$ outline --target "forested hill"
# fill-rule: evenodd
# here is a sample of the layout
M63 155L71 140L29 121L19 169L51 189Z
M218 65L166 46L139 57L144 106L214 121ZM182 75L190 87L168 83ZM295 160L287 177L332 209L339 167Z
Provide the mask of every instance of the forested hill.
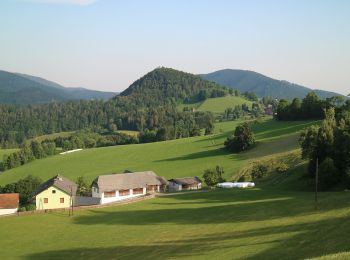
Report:
M279 80L274 79L258 73L251 71L242 70L224 69L212 73L199 75L204 79L212 81L227 87L238 89L241 92L254 92L257 96L262 97L267 96L280 99L282 98L287 99L300 98L304 98L312 89L303 86L291 83L287 81ZM336 93L320 90L314 90L317 95L322 99L341 95Z
M197 76L172 69L158 68L147 74L133 84L121 94L104 102L100 100L85 101L85 100L32 105L28 106L0 105L0 147L15 147L36 136L59 132L72 131L83 129L104 133L113 133L116 129L123 130L135 130L140 131L140 136L147 141L172 139L193 136L200 134L203 128L207 134L212 132L214 116L209 112L178 111L177 104L202 101L209 97L220 97L230 93L231 89L225 88L215 83L204 80ZM59 87L52 86L56 91Z
M4 71L0 71L0 103L5 104L18 104L22 105L29 104L33 104L48 103L54 101L61 101L85 99L85 100L98 99L106 100L116 95L116 93L110 92L95 91L83 88L66 88L58 84L41 78L28 75L13 73Z
M229 91L229 90L213 82L205 80L198 76L173 69L161 67L163 68L158 68L148 73L136 81L116 98L120 100L127 98L130 102L135 103L141 106L150 106L166 104L187 103L192 103L204 100L210 97L218 97L226 95Z

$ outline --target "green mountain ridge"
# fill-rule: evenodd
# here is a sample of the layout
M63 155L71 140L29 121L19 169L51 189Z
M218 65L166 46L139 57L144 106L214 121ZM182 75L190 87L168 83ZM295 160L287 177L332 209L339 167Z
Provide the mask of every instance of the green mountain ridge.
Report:
M141 106L149 106L169 104L189 103L193 103L205 100L206 98L215 97L220 97L225 95L229 92L228 88L222 86L213 82L207 81L196 75L169 68L160 67L162 68L157 68L137 80L132 84L118 96L114 99L119 100L127 98L132 102Z
M0 71L0 103L5 104L17 104L21 105L47 103L55 101L59 102L63 101L84 99L88 100L93 99L100 99L107 100L118 94L113 92L107 92L91 90L83 88L68 88L56 83L42 78L24 74L14 73L4 71Z
M241 92L254 92L258 97L268 96L279 99L283 98L288 99L299 98L303 98L314 89L309 88L283 80L277 80L256 72L245 70L224 69L210 73L199 75L204 79L209 80L227 87L237 89ZM333 92L315 89L316 94L323 99L334 96L339 96L340 94Z

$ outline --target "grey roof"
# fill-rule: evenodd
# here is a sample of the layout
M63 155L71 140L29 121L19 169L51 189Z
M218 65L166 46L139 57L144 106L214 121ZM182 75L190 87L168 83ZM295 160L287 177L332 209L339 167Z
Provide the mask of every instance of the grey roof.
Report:
M52 178L41 184L37 189L34 194L34 196L38 195L38 194L52 186L53 186L69 194L76 195L77 189L78 188L77 184L66 178L61 175L57 175Z
M183 185L189 185L198 184L202 182L197 176L193 177L189 177L177 178L169 180L169 182L172 182Z
M148 185L166 185L167 181L162 177L158 176L152 171L147 171L143 172L123 173L108 175L104 175L98 176L94 181L92 185L98 187L101 192L108 191L128 189L139 188L145 187Z

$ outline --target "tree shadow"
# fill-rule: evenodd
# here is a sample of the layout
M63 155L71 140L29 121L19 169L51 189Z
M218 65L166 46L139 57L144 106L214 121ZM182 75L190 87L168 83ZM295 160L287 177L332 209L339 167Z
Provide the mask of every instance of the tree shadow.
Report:
M285 217L309 215L310 214L315 214L312 194L305 199L305 193L297 197L293 196L293 193L288 193L276 195L267 192L256 190L242 191L243 194L239 194L239 191L225 191L213 192L210 194L192 194L176 196L175 201L180 202L176 204L166 204L170 201L165 198L160 198L150 203L149 209L131 210L120 210L116 211L108 210L103 211L97 210L92 210L93 214L78 216L74 219L74 224L85 225L95 225L99 224L110 225L158 225L163 223L180 225L189 224L193 225L208 224L239 223L254 221L260 221L277 219ZM321 200L320 209L328 210L327 200ZM337 203L337 206L332 205L332 209L342 207L347 204ZM158 207L163 202L168 207Z
M258 139L277 138L284 135L289 135L294 133L294 134L300 131L305 128L315 124L315 122L292 121L293 125L288 126L286 127L274 129L271 130L271 124L266 124L267 127L268 125L270 129L266 129L265 131L261 131L261 129L259 132L255 133L255 137ZM261 127L261 125L260 125L256 125L258 126L253 126L253 131L257 129L254 128ZM282 124L285 122L276 122L276 124Z
M193 153L181 156L170 158L160 160L156 160L153 162L169 162L174 161L187 160L200 159L208 157L215 157L225 155L229 155L230 153L223 148L219 148L219 149L210 150L198 152Z

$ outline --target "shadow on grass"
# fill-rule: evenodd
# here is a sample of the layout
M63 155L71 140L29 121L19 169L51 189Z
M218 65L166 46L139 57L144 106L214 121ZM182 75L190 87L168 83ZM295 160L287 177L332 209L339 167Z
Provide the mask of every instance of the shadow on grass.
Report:
M288 126L284 127L275 129L272 127L271 122L267 123L264 123L260 125L255 125L253 126L253 130L257 139L276 138L280 137L280 136L292 134L298 132L303 129L312 125L316 124L316 122L294 121L284 122L274 121L273 124L277 126L282 125L288 123L293 124ZM267 128L265 127L269 127L269 129Z
M178 224L178 225L189 224L193 225L208 224L239 223L254 221L261 221L277 219L285 217L298 216L306 215L315 213L313 201L313 197L311 193L302 193L298 197L294 197L294 193L274 194L256 189L255 190L237 191L227 190L198 194L192 194L176 196L169 202L179 202L174 204L168 204L170 199L162 198L149 202L148 209L132 210L125 208L116 211L112 209L106 210L91 210L94 214L78 216L74 219L74 224L85 225L96 225L100 224L109 225L157 225L165 223ZM332 209L344 207L347 204L337 203L336 205L332 205ZM329 207L324 200L325 205L321 206L325 211ZM167 206L162 208L161 203Z
M347 239L350 228L350 222L347 217L342 217L298 224L282 225L258 228L242 231L238 231L232 228L223 233L204 233L200 236L194 236L188 235L185 239L177 240L153 240L153 242L143 245L122 245L113 247L101 248L89 248L85 247L60 250L55 250L31 254L24 257L27 259L133 259L137 258L150 259L165 259L185 257L212 257L236 259L296 259L316 257L350 251L350 244Z
M169 158L160 160L156 160L153 162L162 162L167 161L169 162L174 161L187 160L200 159L208 157L213 157L225 155L229 155L230 153L226 150L224 148L220 148L218 149L211 150L205 151L197 152L181 156L177 157Z

